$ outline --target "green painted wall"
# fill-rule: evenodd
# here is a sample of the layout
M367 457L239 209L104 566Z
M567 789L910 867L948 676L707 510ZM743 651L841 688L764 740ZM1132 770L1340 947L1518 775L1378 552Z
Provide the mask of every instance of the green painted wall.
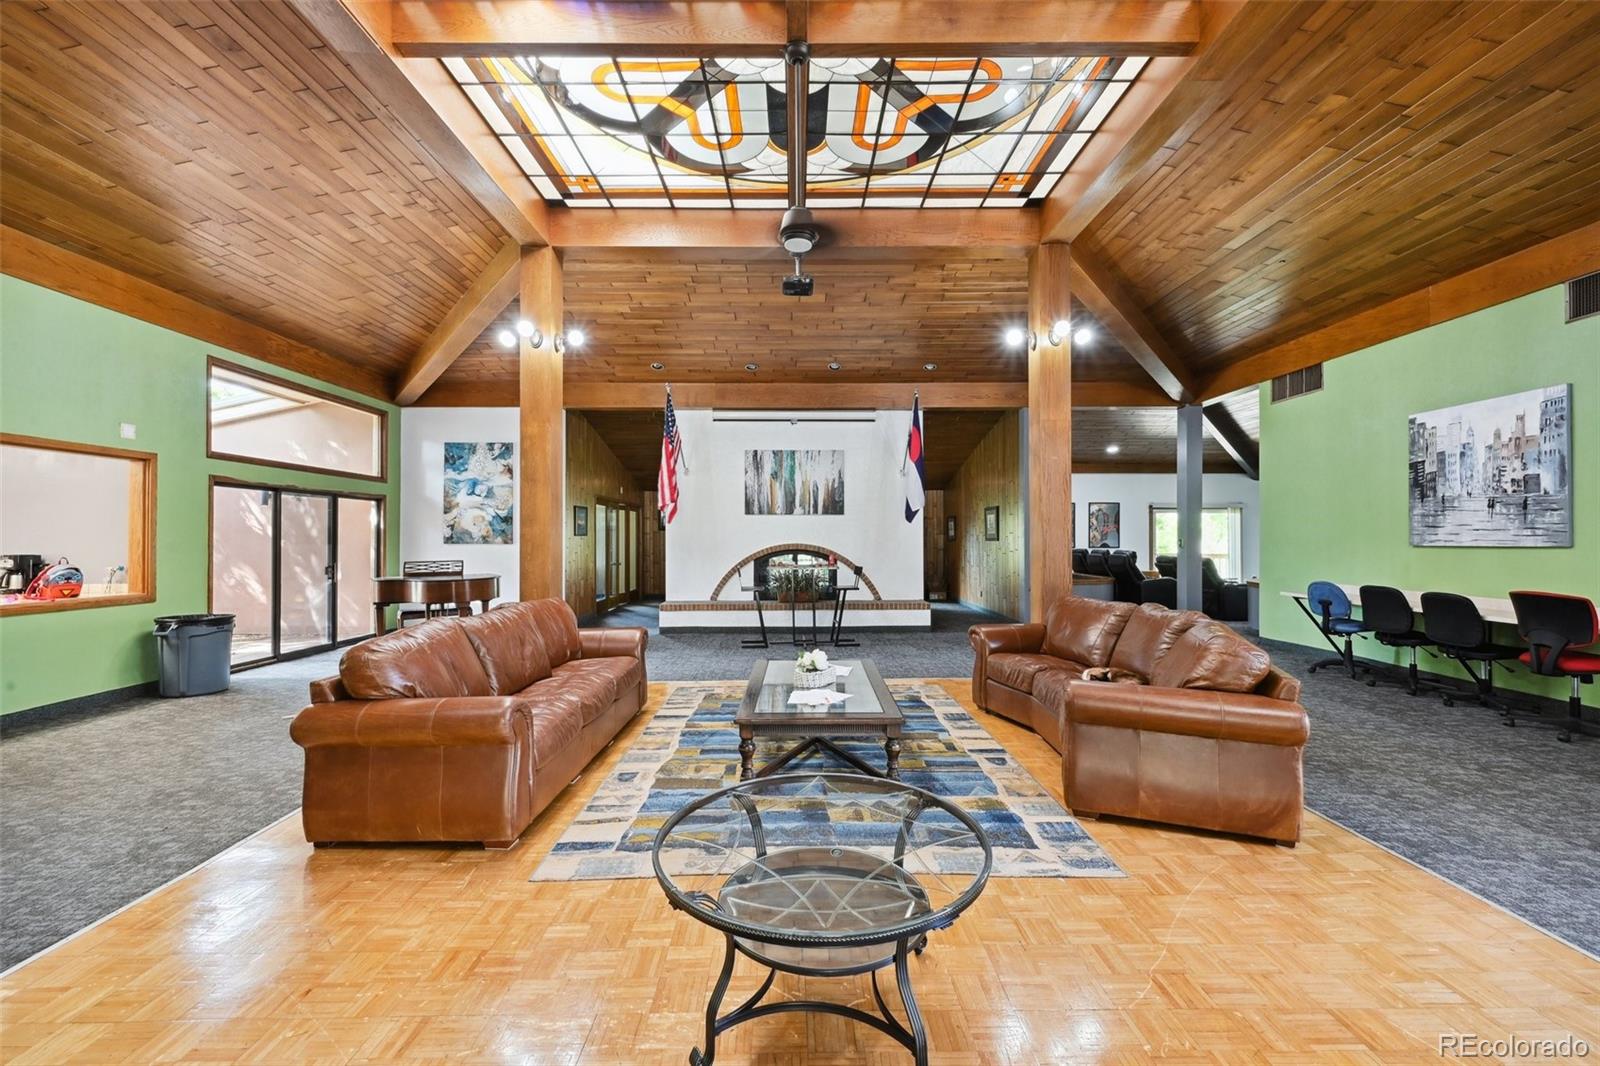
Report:
M386 494L388 559L398 558L400 459L398 409L389 409L389 480L385 483L275 469L269 466L208 460L205 455L206 361L208 354L373 404L371 399L14 278L0 276L0 431L50 438L134 448L157 453L157 599L155 603L0 618L0 714L154 680L157 672L151 630L156 615L203 612L207 605L208 477L217 474L277 485ZM137 440L120 440L121 422L137 425ZM29 546L0 546L25 551Z
M1333 360L1324 366L1324 390L1273 405L1265 385L1261 395L1261 620L1263 636L1321 647L1317 632L1281 590L1302 589L1314 578L1499 597L1516 588L1546 589L1600 598L1600 317L1564 325L1563 288L1554 287ZM1408 417L1417 412L1563 382L1571 385L1574 483L1574 544L1572 548L1411 548L1407 510ZM1566 681L1496 673L1498 681L1565 699L1569 692ZM1399 660L1375 641L1357 641L1358 655ZM1423 668L1458 677L1456 666L1422 657ZM1584 687L1585 703L1600 705L1597 685Z

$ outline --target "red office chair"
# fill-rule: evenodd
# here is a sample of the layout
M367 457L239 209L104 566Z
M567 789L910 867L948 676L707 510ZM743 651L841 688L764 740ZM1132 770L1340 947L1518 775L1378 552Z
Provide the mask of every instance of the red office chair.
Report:
M1535 591L1514 591L1509 594L1516 616L1519 635L1529 644L1529 650L1520 656L1520 661L1530 666L1535 673L1547 676L1567 676L1572 680L1568 714L1564 717L1555 717L1530 710L1507 709L1507 725L1514 725L1518 718L1556 725L1560 729L1558 740L1569 743L1574 732L1596 736L1600 724L1583 720L1579 683L1592 683L1596 674L1600 674L1600 648L1590 647L1600 640L1600 617L1593 602L1583 597Z

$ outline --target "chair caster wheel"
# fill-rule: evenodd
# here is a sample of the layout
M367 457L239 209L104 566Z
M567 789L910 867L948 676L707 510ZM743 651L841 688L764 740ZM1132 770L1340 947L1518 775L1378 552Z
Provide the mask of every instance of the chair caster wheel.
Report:
M1572 737L1571 733L1558 733L1557 738L1559 742L1566 743L1571 743Z
M1442 701L1444 706L1449 707L1455 706L1455 701L1452 699L1446 698Z
M1516 723L1514 719L1506 718L1503 724L1508 728L1514 728Z
M1367 687L1372 688L1377 687L1377 680L1369 678L1365 683Z

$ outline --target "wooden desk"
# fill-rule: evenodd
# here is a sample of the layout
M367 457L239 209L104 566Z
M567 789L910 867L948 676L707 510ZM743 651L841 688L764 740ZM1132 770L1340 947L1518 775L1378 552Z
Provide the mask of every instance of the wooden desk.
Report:
M1486 622L1510 625L1516 625L1516 616L1510 600L1506 598L1476 597L1468 596L1476 606ZM1412 610L1421 613L1421 592L1401 589ZM1354 606L1360 606L1359 586L1338 583L1338 587L1344 591ZM1306 599L1306 589L1282 591L1280 595L1303 603Z
M472 602L479 602L480 610L487 611L490 601L499 595L499 574L476 573L402 576L380 576L375 579L374 604L375 632L380 635L387 632L385 608L392 605L420 604L431 612L432 607L454 603L459 615L470 615Z

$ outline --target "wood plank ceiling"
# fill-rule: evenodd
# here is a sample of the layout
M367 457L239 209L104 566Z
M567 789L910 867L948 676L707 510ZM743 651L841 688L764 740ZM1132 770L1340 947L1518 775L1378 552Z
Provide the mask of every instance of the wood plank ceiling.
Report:
M802 299L781 296L777 284L787 262L766 256L694 255L660 250L636 250L629 253L572 250L564 258L564 300L568 323L583 328L589 342L566 360L566 380L577 383L668 380L708 382L1025 381L1026 350L1008 348L1002 340L1006 326L1026 326L1026 259L966 255L955 249L886 258L823 260L809 266L817 280L816 296ZM478 338L436 384L441 390L515 402L516 353L497 344L496 335L516 322L514 305ZM1096 333L1096 340L1075 350L1075 378L1145 384L1144 371L1080 306L1073 314Z
M1193 110L1184 128L1089 226L1079 242L1122 274L1159 329L1203 371L1215 372L1228 362L1600 219L1600 3L1251 3L1231 24L1224 45L1200 59L1193 77L1212 91L1183 99Z
M478 275L506 239L500 229L287 3L6 3L0 56L0 221L355 363L390 372L398 369Z

